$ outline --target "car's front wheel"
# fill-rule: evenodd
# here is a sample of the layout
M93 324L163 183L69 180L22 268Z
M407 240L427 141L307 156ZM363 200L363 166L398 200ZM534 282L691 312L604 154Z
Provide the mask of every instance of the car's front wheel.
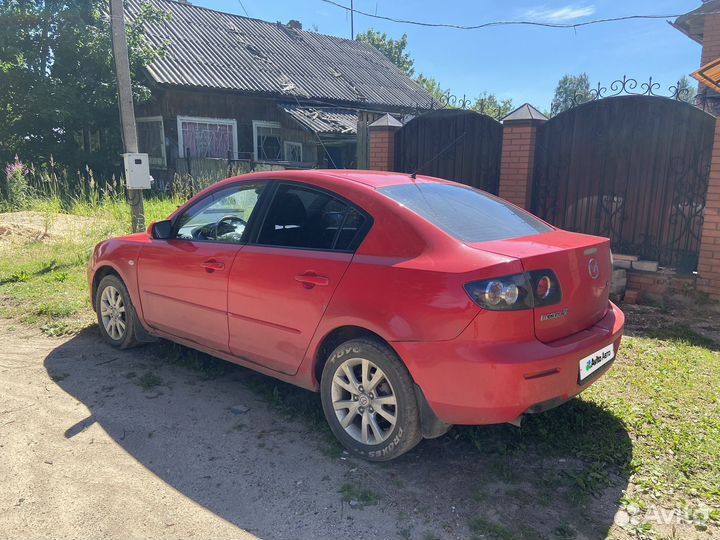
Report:
M422 438L418 408L412 380L406 368L389 347L374 339L361 338L347 341L336 348L325 364L321 379L321 396L324 413L333 433L348 450L366 459L377 461L385 461L393 459L412 449Z
M96 291L95 304L100 332L104 339L112 345L121 348L128 348L136 345L140 342L136 338L136 333L138 322L127 290L123 282L116 275L106 275L100 282Z

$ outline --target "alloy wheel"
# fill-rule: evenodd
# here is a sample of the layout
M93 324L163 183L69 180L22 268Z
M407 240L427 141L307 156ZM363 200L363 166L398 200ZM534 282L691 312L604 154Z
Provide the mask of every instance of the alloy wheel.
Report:
M332 405L340 425L353 439L366 445L374 445L382 443L390 436L397 422L397 398L390 381L384 372L370 360L362 358L350 358L339 365L333 376L331 390Z
M122 295L118 289L108 284L103 290L101 297L100 313L103 326L108 335L114 340L121 340L125 333L127 324L126 311Z

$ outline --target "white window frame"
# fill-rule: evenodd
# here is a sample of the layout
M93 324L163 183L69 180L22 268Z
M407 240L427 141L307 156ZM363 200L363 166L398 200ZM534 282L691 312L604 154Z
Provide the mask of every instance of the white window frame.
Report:
M238 153L237 121L233 119L204 117L182 116L177 116L178 146L178 154L180 158L185 158L185 149L182 132L182 123L187 122L206 123L220 125L228 125L232 126L233 136L233 158L237 159ZM226 159L224 158L206 158L209 159Z
M167 169L167 164L166 147L165 140L164 121L162 116L149 116L147 117L140 117L136 118L136 123L148 122L160 122L160 127L162 135L161 150L163 163L162 167L156 167L162 169Z
M288 158L288 147L298 147L300 150L300 160L297 162L302 162L303 158L303 146L301 142L291 141L283 141L284 149L284 156L286 161L290 161Z
M263 127L277 129L281 129L281 124L278 122L268 121L254 120L252 121L253 131L253 156L255 161L259 161L258 157L259 155L257 143L257 127Z

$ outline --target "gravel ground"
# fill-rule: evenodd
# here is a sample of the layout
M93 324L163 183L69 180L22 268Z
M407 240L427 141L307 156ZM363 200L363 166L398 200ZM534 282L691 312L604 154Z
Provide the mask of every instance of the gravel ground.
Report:
M259 377L240 367L213 379L167 361L167 347L151 345L129 351L117 351L101 342L94 328L73 337L52 338L0 318L0 538L192 538L351 538L355 539L496 537L603 538L610 530L626 478L615 478L603 494L582 502L561 494L562 488L550 480L575 466L574 456L555 458L536 456L530 448L521 458L490 457L452 436L422 443L416 450L389 464L371 464L345 455L322 430L277 411L249 382Z

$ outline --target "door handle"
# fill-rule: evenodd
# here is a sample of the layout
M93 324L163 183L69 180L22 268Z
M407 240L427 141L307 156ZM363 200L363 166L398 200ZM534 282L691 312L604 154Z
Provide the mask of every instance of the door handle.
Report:
M329 285L329 278L324 276L318 275L313 272L307 272L300 275L295 276L295 280L302 284L306 288L311 288L315 286L325 286Z
M225 266L223 262L218 261L214 259L210 259L201 263L201 267L203 267L207 272L211 273L215 271L220 271L224 270Z

